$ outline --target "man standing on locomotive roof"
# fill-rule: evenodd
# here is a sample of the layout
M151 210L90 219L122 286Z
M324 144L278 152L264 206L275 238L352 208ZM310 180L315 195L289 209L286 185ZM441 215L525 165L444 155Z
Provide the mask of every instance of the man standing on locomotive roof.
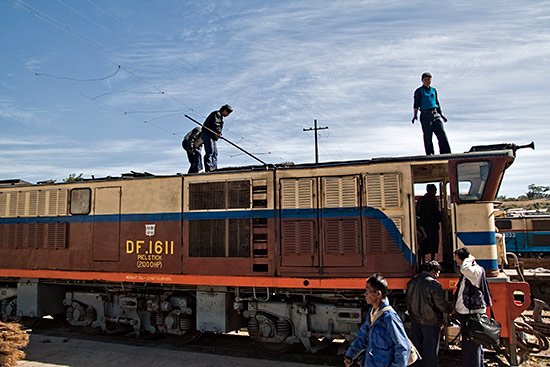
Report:
M438 99L437 89L431 87L432 75L428 72L424 72L421 78L423 85L416 89L414 95L414 102L413 109L414 113L412 121L413 125L416 119L417 121L418 110L421 110L420 118L423 134L424 144L426 155L434 155L434 149L432 141L432 135L435 134L438 140L440 154L451 153L451 151L443 125L443 122L447 122L447 118L442 114L441 105Z
M201 153L203 142L201 136L202 129L199 125L186 134L182 142L182 148L186 151L190 166L188 173L199 173L202 169L202 158Z
M217 148L217 141L222 135L223 126L224 122L223 118L229 116L233 111L232 107L226 103L219 110L211 112L204 122L201 136L205 149L204 164L206 173L217 169L217 157L218 153Z

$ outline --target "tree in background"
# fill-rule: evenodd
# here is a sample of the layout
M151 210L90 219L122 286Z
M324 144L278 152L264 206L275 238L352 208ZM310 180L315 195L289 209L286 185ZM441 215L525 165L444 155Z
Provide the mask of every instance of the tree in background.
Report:
M550 194L547 193L550 191L550 186L544 186L532 184L528 185L528 190L526 194L527 199L537 199L550 198Z
M78 176L74 173L70 174L69 175L69 176L63 180L63 182L68 183L76 182L81 181L83 181L83 175L81 172Z

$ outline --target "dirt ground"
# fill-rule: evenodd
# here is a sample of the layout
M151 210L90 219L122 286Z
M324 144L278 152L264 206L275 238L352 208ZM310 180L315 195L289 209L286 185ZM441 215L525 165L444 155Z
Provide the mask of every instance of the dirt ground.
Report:
M223 366L246 367L271 367L275 364L279 367L313 367L309 365L296 363L233 357L219 355L160 349L108 343L71 338L54 337L31 334L30 343L24 350L27 355L25 360L18 363L18 367L119 367L123 366L142 367L160 366L165 367L179 367L183 366L204 367Z

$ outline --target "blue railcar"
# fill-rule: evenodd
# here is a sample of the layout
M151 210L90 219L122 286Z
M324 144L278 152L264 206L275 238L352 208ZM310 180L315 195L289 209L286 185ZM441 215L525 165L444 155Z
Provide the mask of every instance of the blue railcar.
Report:
M507 251L516 253L521 256L532 257L548 256L550 253L550 215L522 215L520 216L512 217L496 218L495 223L500 232L504 234Z

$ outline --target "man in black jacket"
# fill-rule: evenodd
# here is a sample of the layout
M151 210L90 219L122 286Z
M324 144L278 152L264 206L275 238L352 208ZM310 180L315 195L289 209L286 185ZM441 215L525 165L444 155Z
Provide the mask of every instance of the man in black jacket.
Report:
M434 367L438 366L438 353L439 349L440 333L444 320L444 314L451 311L451 304L446 300L444 291L441 285L437 280L442 269L440 265L437 261L429 261L425 267L425 271L415 276L409 281L407 289L407 307L409 315L411 319L411 339L423 359L418 362L418 366L425 366Z
M223 128L224 121L223 118L228 116L233 110L230 105L227 104L222 106L219 110L211 112L203 124L202 135L201 134L205 149L204 164L205 172L213 171L217 169L217 157L218 153L217 148L217 140L221 137Z
M438 253L439 243L439 229L442 216L439 206L438 197L436 196L437 190L436 186L433 184L428 184L426 187L426 194L418 200L416 207L416 214L418 218L418 225L420 225L427 236L421 240L418 253L420 262L421 265L425 263L425 256L428 254L432 255L430 260L435 260L435 254Z
M199 125L186 134L182 142L182 148L186 151L190 165L188 173L199 173L202 169L202 162L201 151L203 144L201 136L202 129Z

